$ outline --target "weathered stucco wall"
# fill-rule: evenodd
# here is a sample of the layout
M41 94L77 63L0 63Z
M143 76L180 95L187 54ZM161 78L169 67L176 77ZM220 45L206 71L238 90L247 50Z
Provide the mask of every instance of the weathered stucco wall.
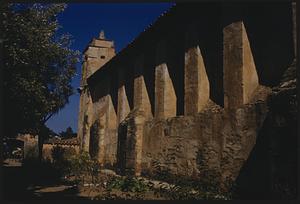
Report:
M24 151L23 155L24 159L30 159L34 158L34 159L38 158L39 153L38 142L38 136L36 135L25 134L24 137L24 147L23 151Z
M53 149L53 148L57 147L57 146L62 148L66 150L67 152L68 150L69 149L74 149L74 150L78 155L80 151L79 146L80 145L65 145L59 144L61 145L49 144L43 144L42 154L43 158L43 159L53 161L52 153Z

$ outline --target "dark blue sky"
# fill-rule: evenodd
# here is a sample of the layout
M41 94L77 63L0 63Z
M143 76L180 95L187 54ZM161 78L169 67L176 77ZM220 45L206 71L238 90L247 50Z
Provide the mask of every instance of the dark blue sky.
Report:
M61 32L72 34L73 40L72 49L79 50L81 53L93 37L98 37L100 31L104 30L106 38L114 41L117 53L136 37L150 24L155 21L158 16L174 4L170 3L100 3L73 3L68 5L64 12L58 16L59 23L62 27ZM77 125L79 102L79 94L75 92L75 94L69 98L70 102L57 114L51 117L47 123L47 126L58 133L64 130L70 125L74 131L77 131ZM78 87L80 83L81 69L81 65L78 64L77 69L77 73L72 82L74 89Z

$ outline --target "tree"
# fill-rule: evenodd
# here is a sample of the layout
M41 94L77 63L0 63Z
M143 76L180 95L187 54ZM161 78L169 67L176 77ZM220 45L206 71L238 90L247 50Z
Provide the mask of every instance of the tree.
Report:
M55 135L59 135L51 129L46 126L44 127L45 133L43 140L44 138L44 140L57 136Z
M7 4L1 3L1 9L2 20L1 27L1 37L4 49L4 115L5 127L4 132L6 136L14 136L18 133L29 133L38 134L40 143L43 143L43 136L47 131L45 124L47 120L65 106L68 102L69 96L73 94L73 89L71 85L71 80L76 72L75 64L79 62L79 52L70 49L71 43L71 35L59 33L60 26L56 16L66 8L66 4Z
M60 132L60 136L63 138L72 138L74 134L73 129L70 127L66 128L66 131L64 131Z

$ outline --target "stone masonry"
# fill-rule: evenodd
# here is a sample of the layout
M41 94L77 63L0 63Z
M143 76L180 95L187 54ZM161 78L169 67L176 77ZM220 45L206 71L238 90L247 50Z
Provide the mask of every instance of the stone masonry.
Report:
M208 3L182 4L174 6L162 15L121 52L115 55L113 42L105 38L102 31L98 39L93 39L85 50L80 91L80 108L78 126L78 136L82 150L90 152L91 156L97 159L103 167L113 169L121 173L154 176L163 172L185 178L201 179L201 175L208 171L217 173L222 181L229 179L235 179L256 143L257 136L269 110L267 99L272 93L272 87L278 85L283 74L295 58L295 20L291 3L268 4Z

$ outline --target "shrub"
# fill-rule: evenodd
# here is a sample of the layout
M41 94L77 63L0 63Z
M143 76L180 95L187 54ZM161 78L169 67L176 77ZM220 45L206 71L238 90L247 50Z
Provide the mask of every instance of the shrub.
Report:
M91 159L88 152L82 152L82 153L72 156L69 161L70 161L69 172L75 175L76 180L80 182L84 182L84 178L86 175L91 176L92 180L93 184L94 183L98 182L98 174L100 169L100 165L98 161L96 160Z
M59 146L54 146L52 149L51 153L53 160L54 164L55 163L59 162L63 160L63 155L65 150L63 150L65 149Z
M51 151L51 155L53 160L53 167L62 177L71 173L70 171L71 167L70 169L71 162L70 161L73 156L77 154L75 149L72 147L62 147L57 145L53 147Z
M76 148L70 147L64 148L65 152L64 150L63 157L65 159L69 159L73 157L75 155L77 155L77 153L75 149Z
M33 146L28 145L26 146L25 147L23 151L24 151L24 159L27 160L36 160L38 157L38 151L39 151L37 146L31 145Z
M116 177L109 181L107 188L109 190L114 189L118 189L125 192L144 192L148 190L149 190L149 188L142 179L138 179L134 177Z
M170 175L166 172L163 173L164 179L167 178L175 185L170 185L169 188L163 187L163 186L159 189L153 189L156 193L173 200L191 200L189 199L196 200L208 199L217 200L229 200L232 198L231 191L227 191L221 188L220 176L217 171L211 169L202 172L199 176L200 179L191 179L173 176ZM227 181L228 185L231 186L233 185L231 181Z

